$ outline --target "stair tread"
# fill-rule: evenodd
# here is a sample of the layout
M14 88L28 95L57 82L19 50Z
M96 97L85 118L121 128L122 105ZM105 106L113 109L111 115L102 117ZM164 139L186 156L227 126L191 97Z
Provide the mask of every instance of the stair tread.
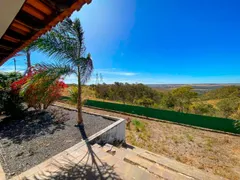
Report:
M144 159L135 154L136 155L127 155L124 160L128 162L136 165L146 169L147 170L151 173L152 173L161 177L165 179L172 179L187 180L194 179L190 177L171 170L151 161Z

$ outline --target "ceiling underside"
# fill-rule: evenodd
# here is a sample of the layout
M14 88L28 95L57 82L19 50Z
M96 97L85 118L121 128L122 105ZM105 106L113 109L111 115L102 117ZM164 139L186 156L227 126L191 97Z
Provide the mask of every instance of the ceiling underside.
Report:
M25 0L24 4L18 3L18 5L15 4L16 7L12 7L7 11L3 12L6 14L1 13L2 16L10 17L3 20L1 17L0 22L2 31L6 31L0 34L0 66L19 51L35 40L40 36L49 30L59 22L63 20L67 17L71 15L74 10L78 10L86 3L90 3L92 0ZM6 22L10 22L7 29L2 26L4 20L6 27ZM15 11L15 18L12 17L14 14ZM19 7L18 11L15 10ZM3 6L0 8L4 8ZM15 1L17 0L10 0Z

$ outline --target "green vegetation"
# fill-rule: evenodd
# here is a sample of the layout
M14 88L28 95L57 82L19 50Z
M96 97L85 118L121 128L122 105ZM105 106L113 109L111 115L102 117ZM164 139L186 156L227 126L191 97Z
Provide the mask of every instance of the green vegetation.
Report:
M238 86L227 86L213 90L209 91L202 95L201 99L204 100L216 99L231 98L239 97L240 95L240 87Z
M82 89L82 102L83 102L88 99L95 98L95 92L91 87L87 86L83 86ZM78 88L76 86L72 85L71 86L69 89L69 99L71 103L76 104L77 104L78 94ZM66 100L68 100L67 98Z
M190 112L195 113L193 114L206 115L214 116L216 114L216 110L213 105L207 103L200 102L193 104L190 108Z
M220 111L224 117L228 118L236 112L240 104L240 102L239 98L231 98L233 97L225 99L224 99L217 103L217 106Z
M134 119L131 121L135 128L138 132L143 131L145 130L145 126L144 123L143 123L140 121L136 119Z
M79 19L75 19L73 22L70 18L66 18L62 23L60 23L50 31L37 40L36 44L40 51L58 60L58 63L44 64L38 65L40 69L43 69L43 71L34 76L32 80L28 84L34 83L34 81L41 81L41 79L45 77L49 77L49 80L45 84L47 87L63 77L72 74L76 74L78 81L77 88L78 92L77 97L77 102L78 116L77 121L78 125L83 125L82 110L82 84L86 83L89 79L93 70L93 64L90 53L86 57L86 48L84 42L84 33Z
M10 89L10 87L11 83L12 83L17 80L21 78L22 76L22 74L18 72L16 72L4 73L0 72L0 89Z
M171 90L159 91L155 89L142 84L137 84L119 83L117 82L111 85L105 84L91 85L91 89L95 92L96 98L111 101L120 102L124 104L140 105L146 107L151 107L159 109L172 110L180 112L196 114L201 115L221 117L228 118L236 119L240 119L240 87L236 86L227 86L217 89L212 90L203 94L197 94L191 86L184 86L176 88Z
M13 118L17 117L22 114L21 113L23 108L22 103L22 98L21 98L17 95L11 92L11 90L10 85L15 81L21 78L22 76L22 74L17 72L5 73L1 73L0 71L0 114L4 113L3 112L7 115L9 115L13 117Z
M189 110L189 108L192 103L191 101L192 99L197 97L197 93L193 91L193 88L189 86L184 86L186 87L182 87L172 90L172 92L171 93L174 100L174 105L175 109L176 109L181 112L188 112Z
M131 119L128 124L127 127L128 133L127 138L130 139L131 144L136 145L142 146L143 145L150 139L150 132L147 128L147 123L137 119Z
M149 87L142 84L135 84L121 83L117 82L111 85L105 84L92 85L96 92L96 97L100 99L102 99L114 101L119 101L123 103L143 105L144 106L151 106L155 104L160 103L160 100L163 94Z

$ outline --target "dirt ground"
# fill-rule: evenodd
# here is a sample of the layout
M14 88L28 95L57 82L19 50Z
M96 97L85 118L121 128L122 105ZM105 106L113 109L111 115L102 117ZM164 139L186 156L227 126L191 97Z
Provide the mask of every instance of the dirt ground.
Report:
M127 127L126 136L127 143L143 148L156 153L164 155L186 164L191 165L208 172L219 175L232 180L240 179L240 136L237 136L207 131L184 126L162 122L153 121L142 118L138 118L131 116L121 114L112 112L87 108L84 108L85 111L121 117L130 120L137 119L144 125L144 129L138 130L132 128L133 124Z

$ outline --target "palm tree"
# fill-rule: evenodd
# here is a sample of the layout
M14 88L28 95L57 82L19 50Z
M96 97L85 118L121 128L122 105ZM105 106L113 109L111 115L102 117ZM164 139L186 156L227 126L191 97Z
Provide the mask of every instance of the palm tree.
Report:
M75 19L74 21L68 18L59 24L49 32L39 38L36 42L40 51L46 53L51 57L55 58L59 63L45 64L40 64L36 67L38 67L45 70L40 73L34 76L30 83L32 83L44 77L50 77L46 83L46 85L53 83L57 80L63 76L69 75L73 73L77 75L78 83L78 95L77 108L78 112L77 125L79 126L83 126L82 108L81 85L87 82L89 79L93 70L93 63L90 54L86 55L85 53L86 49L84 43L84 33L79 19Z
M32 43L23 49L21 52L26 55L27 63L27 68L28 70L31 66L31 51L37 50L36 49L36 43L32 42L34 43Z

